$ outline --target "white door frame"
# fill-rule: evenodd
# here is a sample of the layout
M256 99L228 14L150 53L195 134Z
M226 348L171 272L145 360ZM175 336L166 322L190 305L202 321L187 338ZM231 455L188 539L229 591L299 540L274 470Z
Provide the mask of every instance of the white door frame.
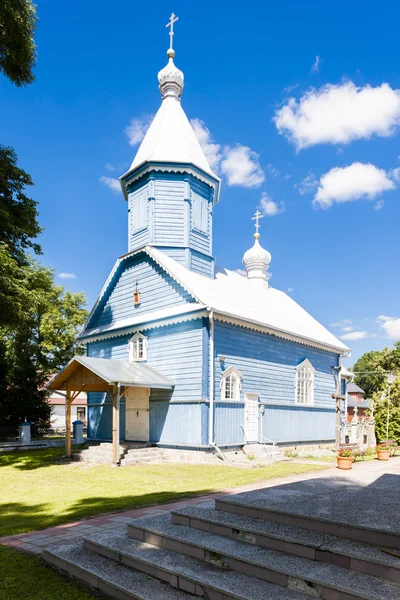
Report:
M125 395L125 439L129 441L149 441L149 437L150 433L149 428L149 404L150 388L139 388L130 386L126 388ZM132 424L128 416L128 412L134 413L136 411L138 420L140 417L142 421L138 426L137 432L132 433L132 427L128 431L128 426ZM143 413L143 412L147 413L145 419Z
M244 413L244 425L246 441L249 442L259 442L259 420L260 422L259 395L256 393L246 393L244 396L245 400Z

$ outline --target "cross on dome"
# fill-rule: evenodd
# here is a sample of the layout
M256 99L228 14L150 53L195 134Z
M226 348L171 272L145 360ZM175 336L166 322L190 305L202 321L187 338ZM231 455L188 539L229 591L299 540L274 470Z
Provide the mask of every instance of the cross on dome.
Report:
M166 27L170 27L170 33L169 31L170 41L170 45L169 50L173 50L173 46L174 26L173 28L174 24L179 18L173 13L171 13L171 16L169 21L166 25Z
M255 237L260 237L259 230L260 225L259 224L259 219L263 218L265 216L257 209L252 219L256 221L255 224L256 232Z
M259 229L259 221L264 215L257 209L254 215L251 219L255 222L256 233L254 235L255 240L253 247L246 251L242 261L246 270L248 279L259 280L268 285L267 272L271 259L271 254L260 245L259 240L260 236Z

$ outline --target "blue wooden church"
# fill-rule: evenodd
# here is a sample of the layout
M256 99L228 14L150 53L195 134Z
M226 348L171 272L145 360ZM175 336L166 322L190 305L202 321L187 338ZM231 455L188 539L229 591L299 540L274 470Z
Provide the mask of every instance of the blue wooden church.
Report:
M212 242L213 214L219 199L221 181L212 171L181 105L184 75L174 64L174 50L170 44L167 66L158 73L161 105L128 171L120 179L128 210L128 252L117 260L79 338L86 344L87 356L74 358L53 380L51 387L67 390L67 403L79 389L88 391L88 439L138 441L174 447L208 449L213 446L226 447L270 440L280 443L319 442L334 440L336 400L331 396L338 390L340 356L348 352L348 348L285 293L269 286L267 273L272 256L260 246L257 213L254 245L242 257L247 277L215 265Z

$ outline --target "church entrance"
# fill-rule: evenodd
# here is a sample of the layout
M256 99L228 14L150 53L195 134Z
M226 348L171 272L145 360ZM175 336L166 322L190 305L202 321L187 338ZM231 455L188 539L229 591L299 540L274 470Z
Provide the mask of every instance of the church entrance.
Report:
M149 394L150 390L147 388L128 387L125 394L126 402L126 426L125 439L131 441L149 441Z
M258 394L245 394L245 434L247 442L258 442L259 438L259 409Z

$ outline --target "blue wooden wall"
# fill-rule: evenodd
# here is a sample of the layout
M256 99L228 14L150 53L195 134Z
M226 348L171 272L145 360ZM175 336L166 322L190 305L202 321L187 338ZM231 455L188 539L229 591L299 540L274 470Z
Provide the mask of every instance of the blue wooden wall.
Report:
M181 444L194 447L207 444L206 433L206 412L204 403L179 403L157 402L150 402L150 440L155 443L158 442L173 445Z
M290 406L264 405L264 413L261 418L260 429L265 437L278 443L320 441L331 441L335 439L335 409L311 407L306 408L294 405Z
M104 325L112 324L118 321L159 309L195 301L192 297L171 277L152 260L147 254L143 253L132 257L123 262L120 271L116 276L110 291L102 300L89 322L88 329ZM133 294L135 282L141 294L141 304L134 306L133 301Z
M91 439L108 440L112 440L112 400L110 394L91 392L88 395L88 408L87 431L87 437ZM125 402L122 396L120 404L120 441L125 440Z
M212 221L213 191L212 187L189 174L164 172L148 175L131 187L128 197L129 251L135 250L146 244L155 246L186 267L207 276L212 277L214 272L214 261L212 257ZM202 227L198 227L200 204L206 218L201 219Z
M215 328L215 398L219 398L220 382L222 369L219 359L222 356L226 358L224 368L235 365L243 375L242 388L242 393L257 393L262 401L291 405L295 402L295 371L298 364L308 358L316 370L315 377L315 406L334 408L335 401L331 398L331 394L335 392L335 374L333 367L338 365L338 358L336 354L312 348L293 342L284 340L271 335L249 330L236 326L216 321Z

